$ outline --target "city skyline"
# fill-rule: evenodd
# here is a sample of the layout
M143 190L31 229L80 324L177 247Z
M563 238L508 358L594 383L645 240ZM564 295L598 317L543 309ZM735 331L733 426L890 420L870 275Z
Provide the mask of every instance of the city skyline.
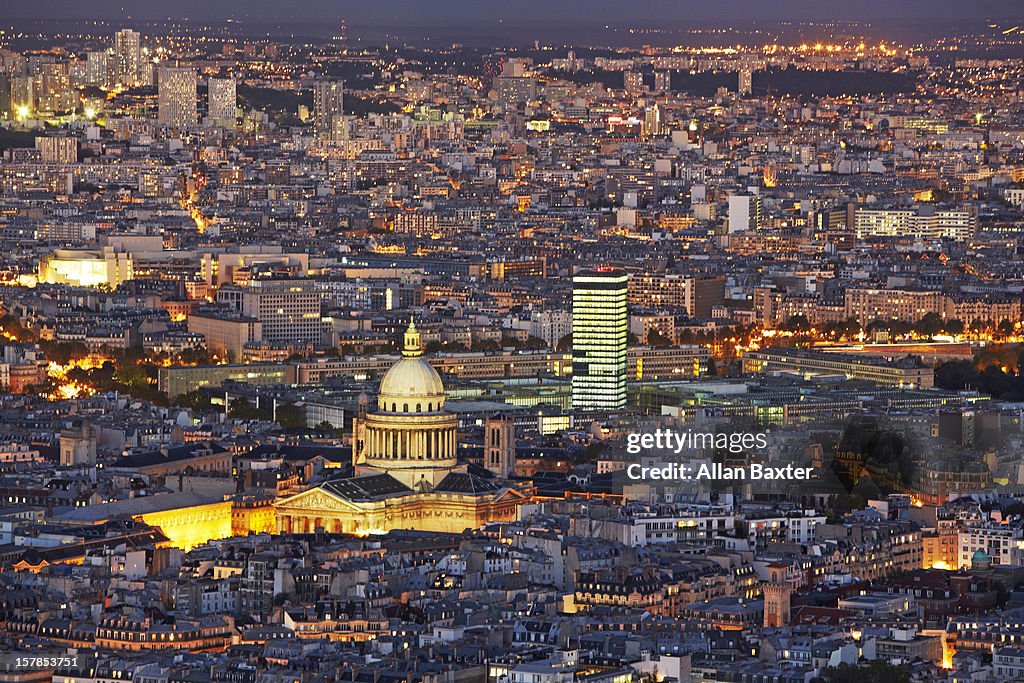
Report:
M62 0L0 18L0 675L8 683L979 683L1024 679L1024 119L1024 23L1012 3L744 2L382 3L97 3L85 9Z

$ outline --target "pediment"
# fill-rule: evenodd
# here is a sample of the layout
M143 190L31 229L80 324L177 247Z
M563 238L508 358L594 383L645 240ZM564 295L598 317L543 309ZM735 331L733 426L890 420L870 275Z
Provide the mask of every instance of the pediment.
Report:
M342 498L327 492L317 487L278 502L276 507L294 510L324 511L349 510L355 509L353 505Z
M496 502L511 499L515 499L521 501L527 501L528 497L519 491L513 488L505 488L492 499Z

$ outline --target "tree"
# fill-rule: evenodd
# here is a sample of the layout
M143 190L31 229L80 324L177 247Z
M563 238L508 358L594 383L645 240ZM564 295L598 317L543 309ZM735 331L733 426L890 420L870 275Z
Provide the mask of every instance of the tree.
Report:
M804 333L809 332L812 327L806 315L800 314L792 316L785 321L783 325L784 330L796 333Z
M136 365L123 365L114 372L113 377L114 381L119 383L130 389L147 387L149 384L149 377L146 371L143 367Z
M491 351L500 350L501 344L496 341L488 339L483 339L474 342L472 345L473 350L486 351Z
M653 329L648 332L647 339L647 343L652 346L659 347L673 346L673 341L656 329Z
M26 334L25 330L21 324L20 320L15 316L9 313L0 317L0 333L19 341L25 338Z
M843 324L843 333L849 338L855 337L861 333L862 328L859 322L856 318L850 317Z
M961 320L955 319L946 320L943 326L943 331L948 335L955 337L962 335L965 330L965 325Z
M543 339L530 335L523 345L523 348L527 350L542 350L548 348L548 344Z
M303 409L293 404L283 404L276 407L276 422L284 428L298 428L306 426L305 414Z
M89 355L89 351L85 344L77 341L67 342L54 342L42 341L40 346L48 359L53 361L60 365L68 365L72 360L85 357Z
M556 346L557 350L563 352L571 350L572 346L572 333L565 335L559 339Z
M961 391L976 387L978 382L978 374L973 364L969 361L950 361L937 366L935 373L935 383L937 387L952 391Z
M321 434L335 438L343 438L345 435L345 431L343 427L335 426L331 423L327 421L323 421L316 426L316 431Z
M945 324L941 316L937 313L933 312L929 312L922 317L914 326L914 331L923 336L928 337L932 337L941 332Z
M212 408L212 404L208 396L200 390L194 390L190 392L176 396L173 401L173 405L182 407L195 411L208 410Z
M184 365L206 365L211 363L212 359L211 355L205 347L195 347L182 350L179 356L179 362Z
M239 397L231 401L229 408L228 415L233 418L244 420L270 420L271 416L267 411L256 408L244 398Z

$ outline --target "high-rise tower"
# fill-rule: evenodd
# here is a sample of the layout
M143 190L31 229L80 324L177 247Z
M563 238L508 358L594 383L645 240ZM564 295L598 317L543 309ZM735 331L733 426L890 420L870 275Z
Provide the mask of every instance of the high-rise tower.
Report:
M344 111L343 107L344 93L344 85L342 81L331 81L325 80L315 82L313 88L314 130L317 137L323 139L331 138L335 134L336 128L343 121Z
M627 296L628 277L624 272L610 268L601 268L596 270L579 272L573 279L573 351L572 406L575 412L622 410L626 405L626 350L628 327Z
M158 121L160 125L183 129L189 129L196 125L198 118L196 98L197 88L197 79L195 70L190 67L166 67L159 70L158 98Z
M129 29L124 29L115 33L114 54L114 79L116 83L126 86L134 86L139 84L141 67L141 47L140 34Z

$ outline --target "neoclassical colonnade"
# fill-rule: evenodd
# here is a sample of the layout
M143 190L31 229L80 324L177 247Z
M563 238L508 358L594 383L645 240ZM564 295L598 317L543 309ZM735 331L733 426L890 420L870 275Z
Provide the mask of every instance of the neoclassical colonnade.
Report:
M420 426L413 428L368 426L366 436L366 451L368 459L395 460L446 460L456 457L456 429L445 426L437 429L431 429Z

